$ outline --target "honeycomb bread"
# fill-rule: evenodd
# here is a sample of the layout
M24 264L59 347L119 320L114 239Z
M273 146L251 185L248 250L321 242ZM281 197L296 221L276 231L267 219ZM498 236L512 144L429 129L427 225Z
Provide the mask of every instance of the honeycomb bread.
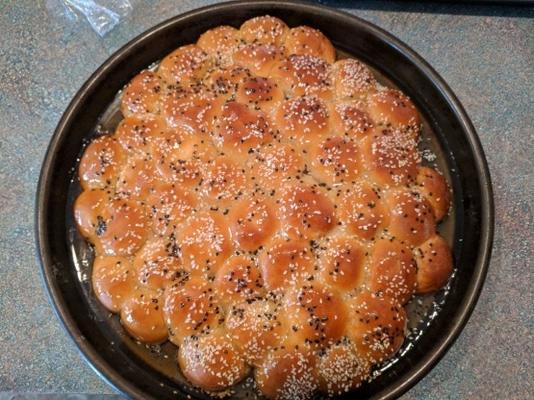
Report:
M124 117L112 134L99 136L88 145L78 166L82 192L74 204L74 216L80 232L94 247L96 255L92 271L93 290L104 307L119 315L126 332L141 342L160 343L168 340L177 346L177 361L184 376L196 387L211 392L229 389L247 376L254 376L258 390L270 399L307 399L319 391L331 397L355 389L369 378L374 366L391 358L400 349L406 334L406 305L414 295L439 290L452 272L452 254L446 242L435 229L449 212L449 187L440 172L422 164L418 148L421 119L413 102L398 90L380 85L367 65L353 58L337 60L333 44L319 31L309 26L289 27L279 18L263 16L247 20L240 28L221 26L203 33L196 44L183 45L162 59L157 69L141 71L123 90L121 108Z

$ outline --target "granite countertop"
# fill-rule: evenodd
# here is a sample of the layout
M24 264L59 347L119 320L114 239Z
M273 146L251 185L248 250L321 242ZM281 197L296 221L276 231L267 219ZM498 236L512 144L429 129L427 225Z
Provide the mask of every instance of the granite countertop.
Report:
M534 232L532 206L534 189L534 8L369 1L352 2L322 1L368 20L394 34L422 55L448 82L465 107L479 133L490 167L495 191L496 225L493 255L485 286L475 311L461 336L439 364L402 399L534 399L534 284ZM12 398L14 393L35 392L57 393L110 394L115 393L83 360L55 317L44 290L34 242L34 198L41 162L55 126L71 98L94 70L116 50L138 34L171 16L212 2L208 1L160 1L157 7L150 1L134 0L135 10L104 38L99 37L84 19L74 21L58 12L59 0L22 0L0 2L0 359L0 398Z

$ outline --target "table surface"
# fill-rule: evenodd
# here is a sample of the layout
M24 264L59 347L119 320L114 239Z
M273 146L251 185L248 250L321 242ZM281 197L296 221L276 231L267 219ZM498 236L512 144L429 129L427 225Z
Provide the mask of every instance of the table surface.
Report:
M397 36L425 58L448 82L465 107L479 133L490 167L495 192L496 222L494 249L488 276L477 307L461 336L433 371L405 395L402 399L534 399L533 244L534 154L534 8L364 1L359 2L321 1L369 20ZM90 74L115 51L138 34L173 15L211 3L207 1L160 1L157 7L147 1L135 0L133 12L104 38L99 37L84 19L74 21L57 12L59 0L22 0L0 2L0 197L0 390L0 397L11 398L14 393L57 393L112 394L113 390L85 363L55 317L43 287L34 239L34 197L41 163L53 131L67 104Z

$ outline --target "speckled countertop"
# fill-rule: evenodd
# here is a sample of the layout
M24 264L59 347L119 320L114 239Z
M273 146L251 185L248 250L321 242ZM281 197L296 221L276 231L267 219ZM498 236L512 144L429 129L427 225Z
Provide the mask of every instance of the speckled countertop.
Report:
M393 33L419 53L445 78L466 108L478 131L490 166L495 190L496 224L494 251L486 284L474 313L459 339L435 369L402 399L534 399L534 231L532 207L534 196L534 9L493 6L477 6L369 1L353 2L323 1L364 18ZM44 290L34 244L34 197L41 163L54 128L67 104L90 74L110 55L136 35L171 16L210 3L206 1L160 1L157 7L150 1L136 0L133 12L108 35L101 39L83 19L75 23L56 12L59 0L0 1L0 398L11 398L13 394L27 392L112 394L113 390L86 365L55 317Z

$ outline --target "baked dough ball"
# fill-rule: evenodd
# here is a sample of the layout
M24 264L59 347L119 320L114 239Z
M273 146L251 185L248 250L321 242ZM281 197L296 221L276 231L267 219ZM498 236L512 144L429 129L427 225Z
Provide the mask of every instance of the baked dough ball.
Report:
M351 290L360 286L363 282L366 257L366 249L364 245L358 241L347 236L341 236L328 241L325 252L321 255L320 264L321 266L319 270L322 278L327 284L340 290Z
M114 198L108 202L102 207L95 231L98 238L96 242L96 246L99 253L101 252L106 255L126 256L133 255L144 243L151 229L146 211L141 203L135 200L119 198Z
M331 289L314 282L307 282L306 284L289 289L284 300L284 314L287 325L291 330L290 335L294 341L321 346L330 341L339 339L344 333L346 328L347 314L344 302L337 293Z
M243 352L246 362L256 366L263 359L265 355L283 340L282 324L278 316L280 308L275 302L268 300L256 300L254 301L248 301L234 305L228 311L225 323L228 335L236 346Z
M147 156L151 151L151 145L154 139L164 134L167 128L165 122L159 118L149 114L147 115L133 115L123 119L116 128L114 136L126 152Z
M95 293L100 302L109 310L116 313L119 312L126 300L131 297L133 291L136 283L134 271L128 259L124 257L119 257L97 256L94 261L92 275L92 282Z
M318 30L307 26L301 26L290 29L286 37L285 44L286 50L288 54L309 55L319 57L331 64L335 61L335 50L329 39Z
M156 181L155 176L157 172L150 156L138 155L134 157L130 157L124 166L119 175L116 188L117 193L125 197L146 198L149 193L153 191Z
M169 127L184 129L195 135L208 133L211 127L213 115L217 111L216 102L214 102L214 94L201 87L197 87L193 89L188 89L178 88L166 94L162 100L162 115Z
M409 247L401 243L397 240L385 239L381 239L376 242L370 257L369 264L369 275L367 285L370 291L377 293L382 293L391 298L396 300L399 304L403 305L410 300L415 291L416 285L416 276L417 272L416 265Z
M361 164L358 146L352 138L335 136L329 136L314 141L310 146L311 170L314 177L321 181L330 185L334 185L346 182L354 182L357 178L361 170Z
M318 387L318 379L316 371L316 361L312 351L302 346L298 348L282 348L272 351L266 356L255 370L254 374L258 387L263 395L270 399L287 400L302 398L310 398Z
M184 267L187 270L199 273L204 272L210 275L215 274L220 266L232 252L232 245L226 221L224 217L215 211L202 211L188 219L183 228L176 234L176 240Z
M81 234L93 243L97 242L98 236L102 234L105 228L105 222L100 214L100 211L109 199L111 197L107 191L99 189L89 189L83 191L76 200L74 204L74 217L78 228Z
M226 261L217 272L214 283L216 289L224 303L233 304L246 300L251 300L256 298L260 298L263 293L263 284L260 271L255 261L248 257L242 256L235 256Z
M344 135L349 137L358 139L363 137L372 132L372 128L374 127L374 123L366 111L365 105L361 101L355 100L350 101L338 101L331 106L331 123L332 131L339 135Z
M154 291L143 289L138 289L133 292L131 296L123 303L120 314L122 324L131 336L140 341L150 343L158 343L167 339L167 328L164 321L162 309L162 299L160 293Z
M216 124L216 133L214 137L214 142L225 151L234 152L245 154L261 145L271 141L274 133L269 122L267 115L262 112L249 107L245 104L231 101L224 104L219 118Z
M239 42L239 31L233 27L227 26L220 26L213 29L208 30L200 36L197 42L197 46L216 60L216 64L220 66L224 66L231 63L231 57L234 51L238 48Z
M249 184L244 169L230 158L225 156L220 156L205 166L204 176L202 182L202 194L211 200L217 200L221 204L228 204L241 198L248 192Z
M256 184L261 188L276 190L280 188L283 183L291 181L304 170L304 163L300 154L294 147L288 144L281 144L274 142L255 150L251 155L251 161L249 162L250 174Z
M137 252L133 262L137 279L142 284L154 290L163 289L174 280L182 269L178 252L172 239L160 237L148 240L142 248Z
M124 152L115 137L105 135L93 140L85 150L80 162L79 169L79 176L81 185L83 189L88 189L105 188L114 185L118 177L118 175L126 159Z
M259 257L259 262L266 290L273 290L283 288L305 280L311 276L314 268L314 257L309 247L307 242L303 240L285 239L280 238L272 241L262 252Z
M192 192L185 189L177 184L164 182L159 182L154 185L153 190L147 195L146 203L152 219L152 226L153 230L157 235L168 236L172 234L176 229L180 225L195 211L198 204L196 197Z
M237 246L246 251L253 251L264 245L269 238L274 234L279 225L276 216L273 202L268 198L264 198L257 196L242 199L234 204L229 214L229 220L231 235Z
M369 94L375 92L377 83L373 74L367 66L360 61L355 59L343 59L335 62L333 66L333 77L335 93L337 97L342 98L365 99Z
M125 117L142 114L153 114L158 112L160 108L161 94L163 85L158 75L152 71L144 70L134 77L127 85L122 96L120 108L122 113Z
M266 44L283 45L285 37L289 29L283 21L275 17L269 16L258 16L260 17L255 17L248 20L243 23L240 28L241 39L247 43L259 43Z
M435 230L435 221L432 210L428 202L417 193L403 189L399 189L388 192L385 196L384 200L390 215L388 229L388 233L399 240L415 246L420 244L434 234Z
M241 86L244 81L248 78L253 78L253 76L249 70L243 67L232 65L226 68L215 69L208 74L204 81L204 85L206 86L206 90L216 97L221 98L228 99L233 97Z
M357 236L362 239L373 239L381 229L387 225L388 217L386 210L383 205L379 190L364 181L348 186L343 186L336 191L335 198L337 206L337 210L340 220L349 232Z
M187 133L189 132L178 129L169 131L154 141L152 156L155 167L163 180L173 184L177 184L183 187L192 188L198 185L202 178L202 174L204 169L203 164L214 157L215 149L207 143L208 139Z
M206 52L196 45L185 45L177 49L164 58L161 62L158 69L158 73L167 84L178 84L182 86L194 83L202 78L210 66L210 61Z
M351 340L356 351L363 356L373 364L381 362L388 359L398 351L404 341L406 324L406 315L405 310L394 301L386 296L380 296L368 291L363 291L352 300L349 305L350 321L347 326L347 335Z
M332 397L341 395L359 387L364 379L368 378L370 370L370 362L353 350L351 342L344 340L330 346L318 356L317 369L319 377L320 390Z
M313 95L326 99L332 98L331 71L331 66L321 58L310 55L304 55L292 54L279 62L272 72L273 76L281 81L281 85L286 93L290 93L294 96Z
M364 166L378 183L386 186L395 185L404 185L414 181L417 174L417 166L421 160L417 150L417 143L412 134L406 131L396 130L389 128L379 128L375 129L373 133L364 138L360 145Z
M224 389L235 384L244 378L247 374L249 370L244 360L243 356L240 352L227 337L223 331L216 331L207 335L198 337L192 337L185 340L178 353L178 361L182 372L186 378L196 386L208 391L215 391Z
M432 208L436 221L440 221L448 214L450 206L450 197L448 185L444 177L435 169L427 167L420 167L417 174L415 188L428 202Z
M368 112L373 120L384 125L389 125L395 128L411 128L411 132L417 139L419 125L422 123L418 112L412 101L405 95L401 92L395 89L384 89L370 96L368 103Z
M252 43L240 47L233 55L233 62L238 66L246 68L256 75L262 77L268 77L273 69L283 58L283 52L281 48L275 45L258 43Z
M184 339L192 335L198 335L208 333L218 326L219 320L223 318L222 308L216 304L217 300L216 293L211 285L204 280L196 277L188 278L185 276L178 282L169 287L165 292L163 302L163 313L166 325L168 328L170 341L179 346L183 343Z
M299 143L304 145L309 144L310 140L319 135L328 133L329 127L329 113L325 102L317 97L313 96L304 96L286 100L279 109L276 116L276 125L281 131L286 140L293 143L295 140Z
M249 105L249 107L269 113L284 99L283 91L275 81L269 78L259 77L249 77L244 79L242 84L239 87L236 94L236 100L241 103Z
M428 293L437 290L445 285L452 272L453 264L451 251L447 243L441 236L436 234L428 239L418 247L414 249L414 255L417 265L417 293Z
M315 239L325 234L333 228L336 224L336 219L334 206L327 196L323 194L320 188L316 186L299 186L286 186L281 192L278 204L278 214L282 223L282 227L289 236L308 239Z

